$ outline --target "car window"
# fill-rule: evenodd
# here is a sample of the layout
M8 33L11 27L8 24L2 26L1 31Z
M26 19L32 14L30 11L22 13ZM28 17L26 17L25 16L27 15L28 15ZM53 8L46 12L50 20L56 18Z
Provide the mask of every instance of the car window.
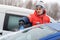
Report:
M19 20L23 17L25 17L21 15L9 14L6 13L5 17L3 30L12 31L16 30L17 31L19 27Z

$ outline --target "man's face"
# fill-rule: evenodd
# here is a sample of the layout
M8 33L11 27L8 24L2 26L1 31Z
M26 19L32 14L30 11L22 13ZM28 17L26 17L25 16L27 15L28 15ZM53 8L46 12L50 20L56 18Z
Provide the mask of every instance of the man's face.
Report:
M43 13L43 9L39 7L36 7L36 11L38 15L44 14Z

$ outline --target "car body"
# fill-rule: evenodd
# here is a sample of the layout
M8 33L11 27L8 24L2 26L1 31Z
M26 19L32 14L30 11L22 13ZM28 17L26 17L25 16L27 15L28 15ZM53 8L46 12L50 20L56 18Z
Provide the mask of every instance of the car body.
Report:
M0 37L0 40L40 40L41 39L41 40L44 40L44 39L50 39L51 38L51 39L54 39L54 38L57 39L57 38L60 38L60 33L58 33L60 31L60 27L59 27L60 26L60 23L49 23L49 24L40 24L40 25L36 25L29 28L26 28L26 29L12 33L9 33L9 34ZM52 36L49 36L52 35ZM39 27L38 27L39 26ZM58 26L58 27L57 26ZM56 33L57 33L57 34ZM55 34L56 34L56 35ZM55 36L54 35L55 35ZM56 36L57 36L57 37ZM56 37L56 38L55 37ZM43 38L44 38L44 39Z

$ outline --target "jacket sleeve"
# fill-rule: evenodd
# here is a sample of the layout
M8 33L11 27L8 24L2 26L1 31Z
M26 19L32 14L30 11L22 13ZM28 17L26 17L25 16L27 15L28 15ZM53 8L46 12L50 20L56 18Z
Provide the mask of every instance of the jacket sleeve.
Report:
M28 17L31 23L32 23L33 20L31 19L33 19L32 16L33 15L29 15Z

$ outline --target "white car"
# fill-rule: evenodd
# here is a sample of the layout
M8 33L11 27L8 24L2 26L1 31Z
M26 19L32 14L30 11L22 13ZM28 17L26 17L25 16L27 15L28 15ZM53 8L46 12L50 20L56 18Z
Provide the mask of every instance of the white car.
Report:
M17 30L19 26L18 25L18 20L23 17L26 16L30 15L29 14L34 12L34 10L32 10L24 8L17 7L5 5L0 5L0 36L2 36L10 33L14 33L13 30L14 29L16 28ZM49 15L51 23L56 23L56 22L53 18L52 19Z

